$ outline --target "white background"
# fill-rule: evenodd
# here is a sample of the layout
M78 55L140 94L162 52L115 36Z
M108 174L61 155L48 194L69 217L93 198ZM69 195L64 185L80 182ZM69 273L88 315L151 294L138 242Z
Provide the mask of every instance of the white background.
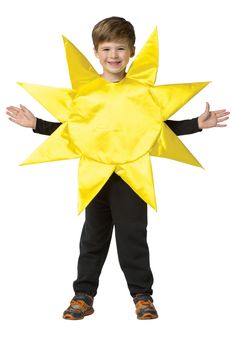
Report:
M141 1L83 1L69 0L45 1L10 0L1 2L0 9L0 107L1 166L0 187L1 198L0 227L0 245L1 271L0 302L1 336L61 336L78 335L117 336L131 334L139 337L153 333L158 336L235 336L236 295L235 256L235 165L233 161L235 153L235 116L235 12L232 1L149 0ZM79 238L85 215L77 216L77 160L19 167L18 165L46 138L9 122L5 114L5 106L24 104L38 116L47 120L54 120L49 113L15 83L19 81L62 87L70 87L61 34L65 35L85 54L97 70L102 71L92 52L91 30L98 21L111 15L122 16L134 23L137 37L136 48L138 53L156 25L159 33L160 61L157 84L213 81L176 114L173 119L193 118L205 110L205 102L209 100L212 110L226 108L232 112L227 128L206 130L194 135L182 137L183 141L205 168L204 170L165 159L152 158L156 192L159 212L149 209L148 239L151 257L151 265L155 280L153 296L160 316L158 320L148 321L137 321L134 311L134 305L118 262L114 238L101 276L99 290L94 302L95 314L77 322L65 321L61 317L73 295L72 283L76 276Z

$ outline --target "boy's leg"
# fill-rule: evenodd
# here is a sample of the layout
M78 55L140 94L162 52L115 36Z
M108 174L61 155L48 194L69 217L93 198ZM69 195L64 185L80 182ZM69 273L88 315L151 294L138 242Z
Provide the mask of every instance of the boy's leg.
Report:
M85 222L82 230L80 242L80 254L78 262L78 275L77 280L74 281L73 285L75 294L85 293L93 297L96 295L99 281L99 277L108 252L111 239L113 226L111 213L107 195L107 182L100 191L85 209Z
M122 269L125 275L131 295L134 296L137 294L152 294L153 275L150 268L149 257L149 251L146 239L147 235L146 226L147 228L147 205L118 175L112 179L112 188L110 188L110 198L113 220L115 227L116 240L119 260Z

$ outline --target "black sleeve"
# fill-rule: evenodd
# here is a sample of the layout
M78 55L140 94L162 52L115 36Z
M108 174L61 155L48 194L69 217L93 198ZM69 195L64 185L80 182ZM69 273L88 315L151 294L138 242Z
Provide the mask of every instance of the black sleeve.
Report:
M33 128L33 132L46 135L51 135L61 124L62 123L56 122L51 122L39 119L38 117L36 120L36 126L34 130Z
M192 134L203 130L198 128L198 118L194 118L190 120L175 121L173 120L166 120L165 122L170 129L177 135L181 135ZM46 135L51 135L61 124L62 123L56 122L51 122L43 120L37 118L36 122L36 126L33 130L33 132Z
M198 124L198 117L188 120L177 121L171 120L166 120L165 122L168 127L177 135L184 135L191 134L202 131L202 129L199 129Z

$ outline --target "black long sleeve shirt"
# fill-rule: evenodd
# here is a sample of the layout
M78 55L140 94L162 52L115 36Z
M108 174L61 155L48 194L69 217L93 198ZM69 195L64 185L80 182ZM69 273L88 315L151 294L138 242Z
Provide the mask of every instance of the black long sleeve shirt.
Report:
M177 136L180 135L192 134L203 130L198 128L198 117L192 119L186 120L177 121L173 120L166 120L165 122L167 125ZM62 123L56 122L51 122L47 121L37 118L36 125L35 129L33 131L36 133L47 135L51 135L61 124Z

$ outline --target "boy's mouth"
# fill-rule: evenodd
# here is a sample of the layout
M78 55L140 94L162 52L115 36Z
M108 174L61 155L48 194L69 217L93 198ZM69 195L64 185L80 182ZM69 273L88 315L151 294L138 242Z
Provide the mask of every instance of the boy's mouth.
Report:
M107 63L110 65L113 66L119 66L121 63L121 61L111 61Z

